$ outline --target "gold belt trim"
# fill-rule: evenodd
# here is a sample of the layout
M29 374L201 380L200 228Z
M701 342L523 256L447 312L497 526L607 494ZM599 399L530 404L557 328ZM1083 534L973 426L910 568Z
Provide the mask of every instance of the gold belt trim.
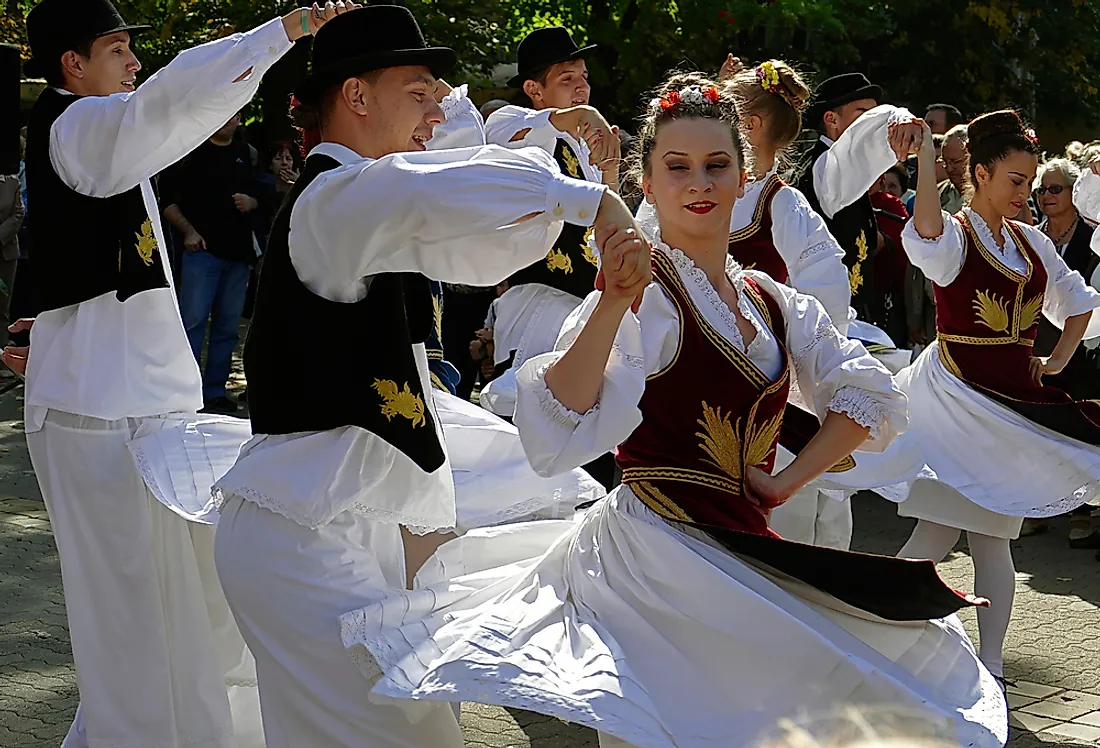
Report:
M737 482L725 477L703 471L684 468L660 467L656 468L630 468L624 471L622 477L622 483L627 484L660 480L692 484L717 489L737 496L741 496L741 487Z
M673 501L650 483L642 481L629 484L632 490L642 503L660 516L669 519L692 522L692 518Z

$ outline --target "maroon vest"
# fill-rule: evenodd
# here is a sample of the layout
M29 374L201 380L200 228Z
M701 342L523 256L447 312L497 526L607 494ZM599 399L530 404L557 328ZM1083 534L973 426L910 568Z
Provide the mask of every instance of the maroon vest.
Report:
M947 287L935 286L936 317L939 354L944 365L954 376L1033 421L1066 435L1093 444L1100 444L1100 405L1093 401L1076 402L1063 390L1047 385L1036 385L1030 375L1029 366L1042 312L1048 276L1040 258L1016 222L1006 220L1005 224L1025 259L1027 268L1024 275L1009 269L999 262L978 239L966 213L956 215L961 224L966 243L966 256L960 274Z
M654 278L677 308L681 323L679 347L672 364L648 378L640 404L642 423L617 450L617 462L623 473L623 480L646 505L665 518L733 529L763 535L771 535L765 514L742 497L742 478L749 465L772 470L790 382L790 371L786 361L784 321L777 303L752 280L746 280L745 290L781 345L784 370L773 382L747 357L706 321L694 303L670 259L658 250L653 253Z
M618 449L617 460L623 471L623 481L647 507L670 522L700 528L735 556L804 582L851 605L889 620L924 620L940 618L981 602L947 588L930 561L914 561L855 553L785 541L768 528L766 516L742 496L743 476L749 465L772 471L790 382L789 364L773 382L702 317L669 258L659 250L653 252L654 278L675 306L681 323L678 353L668 366L648 378L639 404L643 421ZM744 290L780 343L784 361L785 321L777 302L749 278Z
M772 233L773 220L772 215L772 202L785 183L774 173L767 180L761 191L752 219L748 225L729 235L728 252L734 259L746 269L753 269L765 273L778 282L786 284L789 276L787 265L774 245Z

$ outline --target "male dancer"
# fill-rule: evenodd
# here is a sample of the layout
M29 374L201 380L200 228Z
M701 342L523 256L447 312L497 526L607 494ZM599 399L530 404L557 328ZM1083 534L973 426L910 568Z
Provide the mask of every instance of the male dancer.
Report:
M229 748L237 743L207 597L216 591L216 579L202 576L213 560L200 556L213 531L187 522L155 501L125 446L131 438L164 427L172 414L202 407L201 379L185 335L171 282L152 177L203 142L256 93L261 76L300 38L315 32L340 9L299 9L244 34L237 34L184 52L140 87L135 84L140 65L131 48L131 36L150 27L126 24L109 0L42 0L26 17L32 57L25 65L27 75L45 77L50 85L35 103L28 126L26 163L29 201L48 207L30 218L30 233L40 259L36 293L44 309L33 326L29 351L5 351L5 360L26 369L26 426L28 443L59 551L81 706L64 746L124 746L132 748Z
M518 73L508 84L522 89L532 107L506 106L492 113L486 122L486 141L508 147L538 146L554 157L566 176L606 185L618 192L620 152L618 132L589 102L591 92L585 60L597 51L596 45L579 48L564 27L539 28L526 36L517 48ZM482 391L481 404L501 416L511 418L515 408L515 373L527 359L552 350L565 319L592 290L598 267L597 253L587 231L583 227L566 225L550 253L510 277L508 289L496 303L496 321L493 329L494 359L499 376ZM615 473L613 457L609 455L584 467L609 489Z
M454 712L444 704L425 705L413 719L399 706L371 699L370 686L342 646L338 616L404 588L424 557L424 545L437 544L456 523L454 482L434 403L425 347L433 325L429 279L486 286L546 255L563 222L633 225L623 201L603 186L562 176L550 157L537 148L513 150L490 146L423 152L445 115L438 102L446 90L437 80L455 65L453 50L427 46L415 20L404 7L379 5L345 14L321 31L313 47L312 72L295 94L302 108L320 117L323 142L311 151L301 176L275 221L265 258L245 360L254 438L242 448L238 462L218 484L222 504L216 543L217 568L235 617L256 659L268 748L343 746L459 748L462 740ZM323 353L323 368L307 361L301 374L311 381L289 390L282 385L287 359L286 340L309 335ZM622 266L621 256L603 258L610 268ZM332 396L318 402L315 393L323 389Z

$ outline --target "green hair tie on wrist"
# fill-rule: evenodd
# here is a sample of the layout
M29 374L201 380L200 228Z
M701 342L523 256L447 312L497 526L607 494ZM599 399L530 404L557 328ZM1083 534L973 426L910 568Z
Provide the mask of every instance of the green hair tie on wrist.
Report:
M310 32L308 24L308 16L309 12L307 8L302 8L301 18L302 28L303 34L308 36Z

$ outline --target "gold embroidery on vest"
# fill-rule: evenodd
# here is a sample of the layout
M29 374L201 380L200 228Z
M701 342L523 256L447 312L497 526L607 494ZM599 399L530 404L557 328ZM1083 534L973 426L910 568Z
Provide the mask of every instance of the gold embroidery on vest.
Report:
M547 256L547 267L552 271L556 270L561 271L567 275L573 272L572 262L571 258L559 249L552 249Z
M865 231L861 230L860 234L856 241L857 253L857 260L850 269L849 273L850 291L853 296L858 292L859 288L863 285L864 281L861 268L861 263L867 259L869 255L869 249Z
M1028 330L1037 323L1043 306L1044 298L1043 294L1039 294L1027 302L1021 307L1019 328L1021 332Z
M137 240L136 250L138 255L145 265L149 266L153 265L153 255L157 248L157 241L152 226L151 219L147 218L142 225L140 232L136 234Z
M589 227L585 233L580 246L583 252L583 258L594 267L598 267L599 261L597 254L589 243L594 233L594 227Z
M1001 333L1009 331L1010 318L1007 301L990 292L979 291L973 304L973 308L976 313L976 323L983 325L995 332Z
M401 391L393 380L376 380L371 387L384 399L380 411L389 421L397 414L412 421L412 427L422 427L425 423L425 406L421 397L411 391L407 381Z
M584 179L580 171L580 164L579 160L574 154L568 145L563 144L562 153L562 158L568 175L574 178Z
M742 465L755 466L764 464L774 448L782 423L782 414L762 423L750 423L746 431L747 442L743 462L741 451L742 443L737 434L741 421L735 427L727 416L722 415L721 408L712 409L703 401L703 418L696 421L705 431L695 434L702 439L700 447L711 458L709 462L731 477L737 479L743 477Z
M436 343L442 344L442 330L443 308L442 300L439 296L432 295L432 300L434 319L434 327L437 340Z

